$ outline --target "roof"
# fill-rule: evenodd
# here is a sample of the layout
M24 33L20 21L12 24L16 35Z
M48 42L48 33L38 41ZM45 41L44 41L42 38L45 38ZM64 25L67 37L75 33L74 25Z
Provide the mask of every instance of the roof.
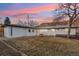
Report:
M39 29L60 29L69 28L69 26L50 26L46 27L36 27ZM79 28L79 27L73 26L70 28Z
M24 28L33 28L28 26L27 26L15 25L2 25L2 27L9 27L7 26L11 27L15 27Z
M45 26L47 27L43 26L42 27L40 26L32 27L26 26L14 25L2 25L2 27L9 27L7 26L11 27L15 27L22 28L26 28L39 29L59 29L70 28L66 25L65 27L65 25L61 26L62 25L58 26ZM73 28L79 28L79 27L75 26L70 27Z

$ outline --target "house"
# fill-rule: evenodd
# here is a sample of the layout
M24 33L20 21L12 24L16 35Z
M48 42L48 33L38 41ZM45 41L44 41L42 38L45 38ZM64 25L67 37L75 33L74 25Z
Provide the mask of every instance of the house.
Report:
M19 37L30 36L37 36L41 35L50 36L63 35L67 35L68 33L68 26L62 26L64 25L60 26L44 26L46 27L41 26L31 27L26 26L14 25L3 25L1 26L5 29L3 29L3 34L4 32L3 36L9 38ZM79 28L79 27L77 27L73 26L72 28L71 26L71 35L76 35L76 29Z
M6 25L2 24L4 25L0 24L0 36L3 36L8 38L17 37L31 36L37 36L41 35L50 36L63 35L67 35L68 33L68 21L60 21L62 22L58 22L48 23L40 24L40 26L32 26L34 27L29 26L15 25L14 24ZM71 33L69 34L73 35L77 35L75 34L79 33L79 22L78 24L79 20L78 20L72 25L71 29ZM1 35L1 33L2 33L2 34Z

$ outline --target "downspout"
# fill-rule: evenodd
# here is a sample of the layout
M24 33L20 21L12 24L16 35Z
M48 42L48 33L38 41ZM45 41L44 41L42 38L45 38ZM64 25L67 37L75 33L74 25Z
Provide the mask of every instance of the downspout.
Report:
M10 33L11 37L13 33L12 32L12 25L11 28L11 35Z

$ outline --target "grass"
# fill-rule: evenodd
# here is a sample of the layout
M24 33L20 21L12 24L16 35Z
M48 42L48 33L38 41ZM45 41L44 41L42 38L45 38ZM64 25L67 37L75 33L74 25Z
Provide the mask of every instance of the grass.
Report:
M71 40L66 38L54 37L50 36L52 37L45 37L39 36L41 37L26 37L18 38L14 38L10 40L7 40L6 42L19 50L23 52L29 56L79 56L79 40L73 40L75 39Z
M0 42L0 56L21 56L21 54L13 50L5 45L4 43Z

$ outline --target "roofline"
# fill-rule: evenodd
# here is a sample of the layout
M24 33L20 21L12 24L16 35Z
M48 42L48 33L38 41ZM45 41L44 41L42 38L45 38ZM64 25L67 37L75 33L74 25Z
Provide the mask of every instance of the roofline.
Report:
M38 27L37 29L61 29L70 28L68 27L54 27L48 28L44 28L40 27L42 28ZM70 27L73 28L79 28L79 27Z
M27 26L15 25L2 25L2 27L9 27L7 26L11 27L15 27L24 28L33 28L28 26Z
M33 27L26 26L16 25L2 25L2 27L9 27L7 26L12 27L17 27L22 28L26 28L39 29L61 29L70 28L67 26L65 26L61 27L63 26L58 26L46 27L41 27L37 26ZM70 27L72 28L79 28L79 27L75 26Z

